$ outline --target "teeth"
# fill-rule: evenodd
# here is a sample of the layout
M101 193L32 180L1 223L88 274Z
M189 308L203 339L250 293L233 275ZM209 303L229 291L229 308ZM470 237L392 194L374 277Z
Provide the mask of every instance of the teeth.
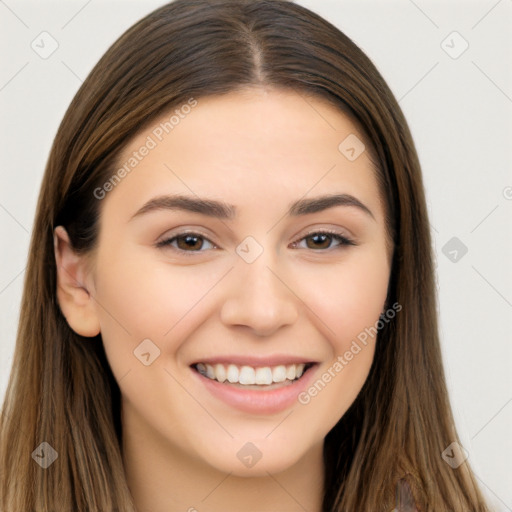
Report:
M222 383L223 382L227 379L227 374L224 366L218 363L215 367L214 377L209 377L212 378L217 378L215 379Z
M229 365L227 371L227 379L230 383L234 383L239 382L239 370L237 366L233 365Z
M268 367L264 367L262 368L258 368L255 373L255 383L259 385L268 385L272 384L273 380L273 375L272 370Z
M254 368L247 366L243 366L240 371L239 375L239 379L238 379L240 384L248 385L252 385L255 384L255 372Z
M306 364L302 364L281 365L273 367L264 367L254 368L250 366L245 366L239 367L233 364L226 365L222 364L211 365L203 363L199 363L195 366L199 373L211 379L221 382L238 383L244 385L269 385L273 383L280 383L287 380L292 381L299 378L303 375Z
M287 376L286 367L282 365L280 366L274 367L272 373L273 382L280 383L278 382L283 382L286 380Z
M211 379L214 379L216 375L215 376L215 371L213 367L209 365L206 365L206 376Z

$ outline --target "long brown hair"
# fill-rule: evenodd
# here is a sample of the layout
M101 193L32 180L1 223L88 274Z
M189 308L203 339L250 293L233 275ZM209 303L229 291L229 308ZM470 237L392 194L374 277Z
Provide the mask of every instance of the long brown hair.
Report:
M305 8L285 0L177 0L154 11L125 32L104 55L83 84L68 109L55 138L44 175L31 242L15 354L0 424L0 508L4 511L135 511L125 477L121 450L120 393L105 356L101 336L88 340L71 331L57 304L53 230L59 224L66 228L76 252L87 253L96 246L101 203L93 192L114 174L117 156L135 134L164 113L188 100L263 85L327 99L358 124L375 158L393 252L388 302L403 305L403 310L379 332L374 361L367 380L355 402L327 436L324 443L325 481L323 511L391 511L398 481L406 482L420 511L488 511L467 462L454 470L440 457L444 449L457 439L447 394L439 346L433 261L427 211L419 162L408 126L392 93L372 63L350 39L330 23ZM32 454L45 441L58 453L58 459L46 470L34 462Z

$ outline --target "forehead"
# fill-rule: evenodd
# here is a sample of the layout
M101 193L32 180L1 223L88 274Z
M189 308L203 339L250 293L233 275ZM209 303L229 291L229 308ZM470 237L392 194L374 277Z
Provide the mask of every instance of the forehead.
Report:
M249 193L271 193L281 189L290 195L285 200L297 199L310 191L315 194L331 192L342 187L341 192L357 194L367 197L379 195L373 166L362 141L362 136L348 117L325 100L287 90L265 89L256 88L195 99L174 107L154 121L133 138L118 158L117 167L129 170L119 187L135 202L170 190L205 195L219 195L235 205L250 198ZM347 147L361 153L354 158L354 152L346 154Z

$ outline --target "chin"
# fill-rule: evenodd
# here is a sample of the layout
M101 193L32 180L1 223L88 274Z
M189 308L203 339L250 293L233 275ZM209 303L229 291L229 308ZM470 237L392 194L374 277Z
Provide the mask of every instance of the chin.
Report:
M281 442L277 448L267 441L265 446L265 441L257 442L236 443L237 447L235 451L227 450L221 454L217 452L207 461L210 465L219 471L239 477L266 477L270 474L277 474L285 471L293 467L307 453L307 449L300 450L295 443L290 443L285 447Z

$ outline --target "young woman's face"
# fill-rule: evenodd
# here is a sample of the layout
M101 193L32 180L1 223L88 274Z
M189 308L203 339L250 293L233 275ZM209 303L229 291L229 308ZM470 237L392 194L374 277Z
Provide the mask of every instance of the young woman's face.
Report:
M137 136L121 155L116 170L128 162L129 173L102 198L99 244L94 254L93 297L108 360L122 392L122 426L148 444L158 442L164 452L238 475L262 475L287 469L321 446L324 438L351 405L366 380L374 353L375 338L367 335L384 309L391 259L386 246L384 210L369 157L355 137L356 129L343 114L325 102L289 92L259 89L200 99L166 115Z

